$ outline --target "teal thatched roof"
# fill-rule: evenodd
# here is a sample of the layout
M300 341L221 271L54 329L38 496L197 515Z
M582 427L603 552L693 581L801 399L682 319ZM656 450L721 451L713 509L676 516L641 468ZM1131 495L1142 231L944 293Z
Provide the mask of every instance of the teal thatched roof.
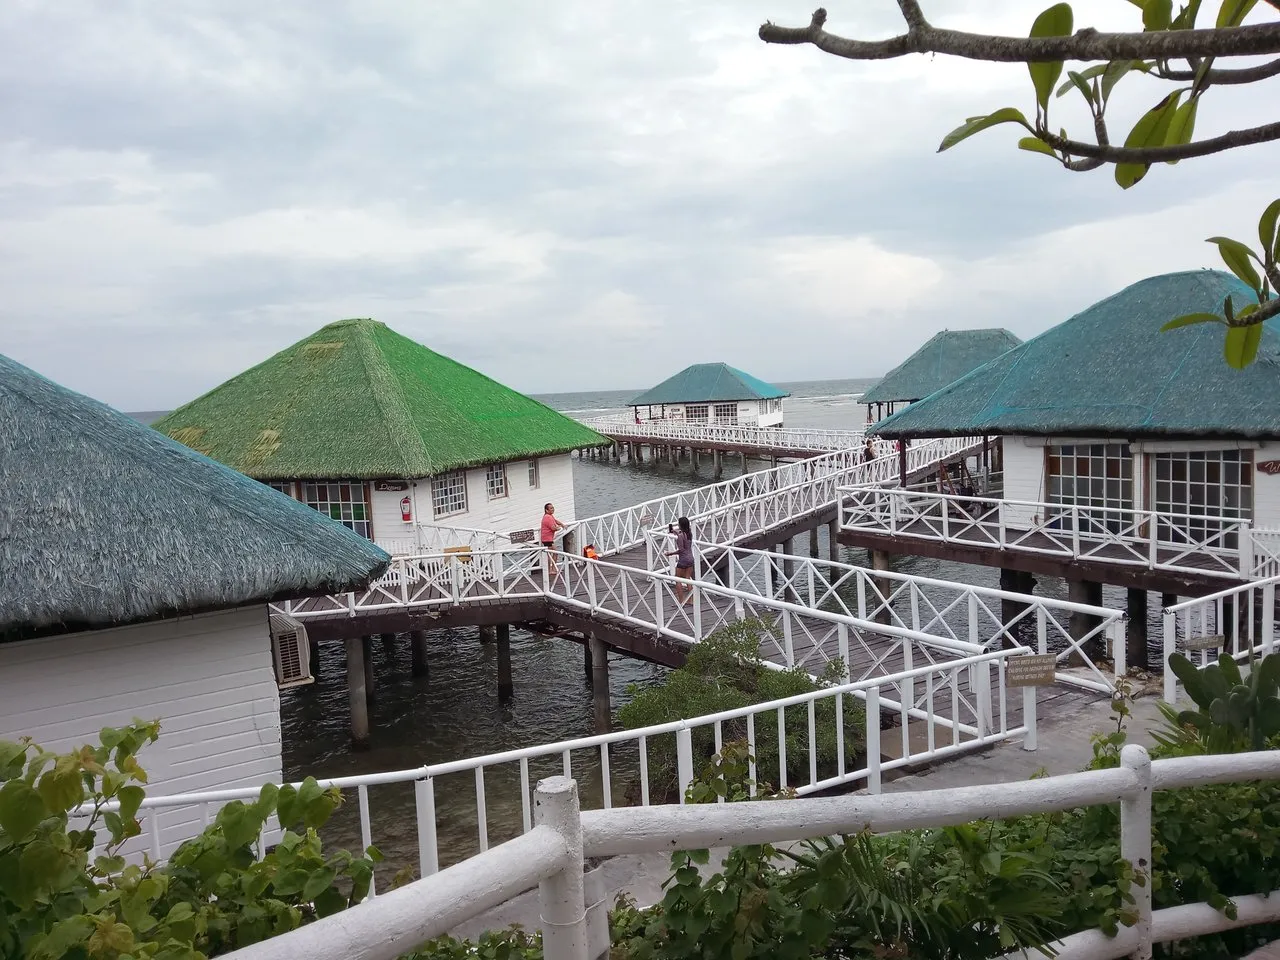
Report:
M52 631L107 626L291 597L337 592L362 585L385 570L390 557L368 541L306 506L199 454L107 406L55 384L5 356L0 356L0 611L0 640Z
M789 397L787 392L724 363L705 363L690 366L633 399L629 405L636 406L690 403L744 401Z
M1160 327L1174 317L1191 312L1220 312L1229 294L1237 308L1257 298L1243 283L1227 273L1205 270L1159 276L1140 281L987 363L957 381L879 423L872 432L889 438L1011 434L1071 436L1280 438L1280 335L1267 324L1256 363L1243 370L1231 369L1223 358L1223 327L1207 323L1160 333Z
M1022 342L1006 329L945 330L936 334L914 353L865 392L859 402L864 403L914 401L926 397Z
M530 458L605 444L608 440L573 420L395 332L371 318L334 322L152 424L156 429L241 472L262 480L422 478L463 468Z

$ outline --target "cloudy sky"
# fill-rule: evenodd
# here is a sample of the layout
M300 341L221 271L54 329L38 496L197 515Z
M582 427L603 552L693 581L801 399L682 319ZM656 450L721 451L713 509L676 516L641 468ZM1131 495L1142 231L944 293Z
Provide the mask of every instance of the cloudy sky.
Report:
M966 116L1007 105L1032 106L1025 67L976 65L937 57L854 65L806 47L768 47L755 36L760 22L806 23L813 0L561 0L551 3L396 0L120 0L5 0L0 12L0 351L63 383L124 409L162 409L182 403L336 318L373 315L403 333L526 392L646 387L692 361L725 360L773 381L879 375L942 327L1006 326L1025 338L1128 283L1167 270L1219 265L1204 237L1222 233L1252 239L1260 209L1276 195L1277 146L1158 169L1133 191L1121 192L1108 173L1069 174L1047 159L1016 151L1014 128L1001 128L938 156L937 141ZM1024 34L1042 4L1011 0L935 0L924 7L938 25ZM1257 89L1219 92L1200 114L1199 135L1272 120L1279 79ZM829 29L875 38L899 31L893 0L833 0ZM1137 8L1110 0L1076 2L1077 25L1132 28ZM1138 77L1115 113L1120 134L1156 98ZM1056 107L1070 131L1084 133L1081 109Z

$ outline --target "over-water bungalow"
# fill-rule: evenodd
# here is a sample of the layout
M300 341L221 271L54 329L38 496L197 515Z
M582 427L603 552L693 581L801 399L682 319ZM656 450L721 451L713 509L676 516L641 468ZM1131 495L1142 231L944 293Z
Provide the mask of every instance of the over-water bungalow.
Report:
M610 442L574 420L412 340L369 318L334 322L155 422L153 428L298 500L398 554L448 546L472 531L493 531L519 541L532 539L546 502L554 502L559 519L568 524L575 515L571 451Z
M1022 341L1004 328L967 330L944 330L938 333L863 394L858 403L868 406L867 423L875 422L905 406L929 396L985 363L1019 345Z
M666 419L693 423L781 427L784 421L783 401L790 393L724 363L703 363L690 366L633 399L629 405L638 419Z
M1280 334L1270 322L1263 331L1257 362L1239 371L1223 359L1223 327L1209 323L1160 332L1166 321L1193 312L1220 312L1228 295L1239 308L1257 297L1229 273L1205 270L1157 276L1138 282L987 363L875 426L871 433L908 443L921 438L960 436L997 438L1003 472L991 499L959 497L943 503L945 490L867 489L845 498L842 539L866 547L1000 566L1004 570L1058 575L1088 584L1107 583L1193 596L1280 571ZM1098 595L1085 589L1079 599Z
M308 678L306 645L272 643L268 602L360 588L384 572L391 558L369 541L96 401L60 386L0 355L0 672L0 740L29 736L51 750L67 750L97 740L100 728L125 726L135 717L161 720L161 737L139 757L150 778L149 794L163 795L279 782L282 774L278 686ZM159 834L164 851L192 834L192 807L161 814Z

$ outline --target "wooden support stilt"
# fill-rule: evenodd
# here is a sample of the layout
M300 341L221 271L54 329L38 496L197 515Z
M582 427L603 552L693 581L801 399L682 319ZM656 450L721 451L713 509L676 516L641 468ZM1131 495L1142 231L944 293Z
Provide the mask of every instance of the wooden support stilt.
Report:
M361 640L363 650L362 654L364 663L365 683L366 697L371 700L376 696L377 681L373 657L373 637L365 635Z
M510 624L499 624L496 628L497 662L497 677L498 697L500 702L507 702L513 698L513 686L510 653Z
M344 641L346 656L346 668L348 687L351 728L353 743L357 749L367 747L370 735L365 672L364 644L361 637L347 637Z
M416 677L429 675L429 668L427 639L425 631L417 630L410 633L412 664L412 675Z

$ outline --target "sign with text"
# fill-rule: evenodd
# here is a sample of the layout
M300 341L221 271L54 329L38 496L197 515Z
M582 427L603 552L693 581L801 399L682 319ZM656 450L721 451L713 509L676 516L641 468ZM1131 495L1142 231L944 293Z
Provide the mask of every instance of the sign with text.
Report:
M1257 463L1257 469L1263 473L1269 475L1275 475L1280 474L1280 460L1272 460Z
M535 535L535 529L526 529L528 530L513 531L508 534L508 539L513 543L524 543L533 542Z
M374 482L374 490L378 492L399 492L408 491L408 481L378 480Z
M1220 634L1186 638L1183 643L1183 648L1188 651L1197 651L1217 649L1224 646L1226 642L1226 636Z
M1055 681L1056 657L1050 653L1043 655L1028 655L1011 658L1007 661L1006 682L1007 687L1032 687L1053 685Z

